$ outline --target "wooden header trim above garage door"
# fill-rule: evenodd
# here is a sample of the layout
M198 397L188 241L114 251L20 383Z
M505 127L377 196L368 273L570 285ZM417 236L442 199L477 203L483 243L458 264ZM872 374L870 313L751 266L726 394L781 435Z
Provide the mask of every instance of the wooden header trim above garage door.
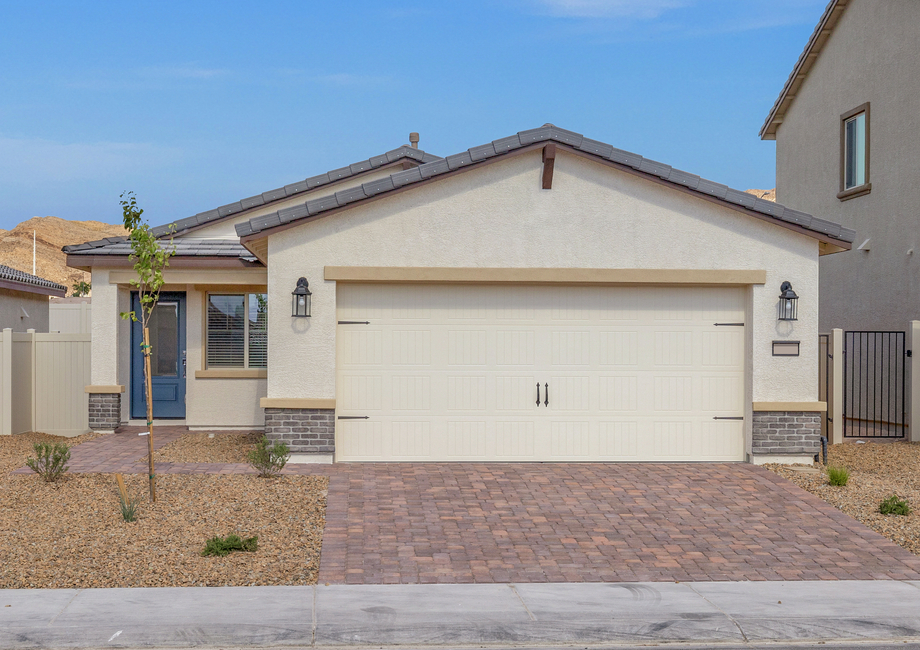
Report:
M340 282L381 283L497 283L564 284L706 285L720 285L724 286L766 284L766 270L642 269L529 268L425 267L349 267L327 266L325 270L325 279Z

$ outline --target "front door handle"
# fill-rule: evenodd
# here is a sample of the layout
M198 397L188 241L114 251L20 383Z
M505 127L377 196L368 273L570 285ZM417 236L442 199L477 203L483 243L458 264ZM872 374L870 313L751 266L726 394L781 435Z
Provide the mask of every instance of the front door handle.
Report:
M544 405L548 407L549 401L549 396L548 398L549 393L548 388L548 383L546 383L545 386L545 400Z
M536 384L537 394L536 404L539 408L541 400L540 395L540 384L538 383Z

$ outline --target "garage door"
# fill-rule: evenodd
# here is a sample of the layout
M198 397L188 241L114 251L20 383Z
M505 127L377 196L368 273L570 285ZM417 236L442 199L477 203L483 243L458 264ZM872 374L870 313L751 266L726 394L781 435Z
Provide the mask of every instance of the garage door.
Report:
M572 461L743 460L744 355L744 290L727 288L339 284L338 290L336 458L341 461Z

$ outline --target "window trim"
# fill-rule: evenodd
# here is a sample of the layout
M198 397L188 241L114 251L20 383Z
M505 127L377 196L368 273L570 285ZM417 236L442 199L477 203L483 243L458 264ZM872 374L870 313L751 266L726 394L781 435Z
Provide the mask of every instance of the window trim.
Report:
M839 191L836 196L841 202L870 193L872 188L870 172L871 148L870 103L867 102L844 113L840 117L840 158ZM846 170L846 124L848 120L863 113L865 114L865 182L861 185L845 190Z
M219 378L260 379L267 378L267 368L207 368L208 319L208 307L210 295L245 295L257 293L268 294L267 286L263 285L195 285L195 289L201 292L202 298L201 342L200 357L200 369L195 371L195 379L215 379ZM248 336L247 334L244 358L248 364Z

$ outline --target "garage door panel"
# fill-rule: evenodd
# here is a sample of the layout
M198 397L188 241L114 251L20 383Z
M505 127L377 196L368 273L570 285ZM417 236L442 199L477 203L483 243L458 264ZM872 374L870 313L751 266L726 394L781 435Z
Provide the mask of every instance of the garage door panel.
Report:
M505 460L533 460L535 456L535 423L531 420L498 420L495 424L496 457Z
M473 376L467 375L454 376L447 376L447 410L454 412L462 411L471 412L485 412L488 408L488 402L487 379L486 375Z
M484 459L494 454L494 449L491 454L487 444L488 438L487 433L488 423L483 420L472 420L468 421L447 421L447 455L453 459Z
M371 321L369 325L338 325L337 414L365 417L369 420L338 420L336 434L338 460L742 460L744 422L712 418L741 416L744 408L744 328L715 327L715 322L743 322L744 292L718 288L405 286L373 285L372 289L341 285L339 320ZM538 382L542 399L536 403Z
M509 411L532 412L536 407L536 382L533 375L497 375L495 379L496 411Z
M358 374L350 373L340 377L337 386L337 406L340 411L347 412L353 411L360 412L375 412L384 409L384 378L382 374Z
M532 330L498 330L496 334L496 365L501 366L532 366L536 359L535 349L536 337L536 332Z

